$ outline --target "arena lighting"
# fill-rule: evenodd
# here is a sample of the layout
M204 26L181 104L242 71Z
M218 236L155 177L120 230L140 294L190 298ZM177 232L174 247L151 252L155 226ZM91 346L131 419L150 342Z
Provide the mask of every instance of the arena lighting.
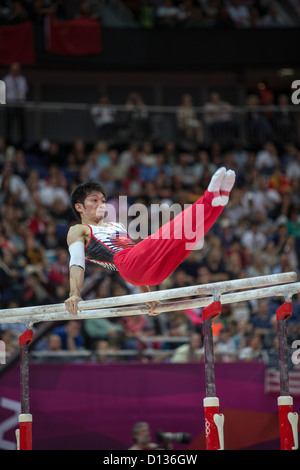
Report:
M29 367L28 358L29 346L33 338L32 326L37 322L78 319L116 317L147 314L150 310L148 306L142 304L152 301L163 301L156 308L156 312L168 312L191 308L203 307L202 312L202 318L204 325L204 348L206 395L204 402L206 446L207 450L224 450L224 415L219 413L219 400L216 396L212 326L212 320L221 313L222 304L227 304L277 296L284 298L284 302L276 311L276 318L278 326L280 389L278 400L281 450L293 450L298 448L298 414L293 412L293 399L289 394L288 357L287 339L285 322L292 314L292 296L300 292L300 282L295 282L298 275L294 272L290 272L194 286L129 295L111 298L82 301L78 304L79 312L76 318L68 312L64 304L6 309L0 311L0 323L13 323L18 322L25 323L27 330L19 337L19 344L21 349L20 360L21 394L21 413L19 417L19 428L16 432L17 442L17 448L21 450L32 450L32 416L29 409ZM181 299L185 300L170 301L170 299ZM193 299L185 299L193 296L198 296Z

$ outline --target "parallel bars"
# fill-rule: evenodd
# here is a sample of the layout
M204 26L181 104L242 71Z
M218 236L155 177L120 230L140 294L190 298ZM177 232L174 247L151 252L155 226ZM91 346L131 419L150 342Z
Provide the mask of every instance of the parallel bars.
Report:
M192 286L174 289L102 299L83 301L78 304L79 311L76 317L67 312L64 304L28 307L13 309L4 309L0 311L0 323L14 323L19 322L27 324L27 331L20 337L21 359L21 414L19 418L20 429L16 431L18 446L20 450L32 450L32 431L31 427L32 419L29 408L28 363L28 346L32 339L32 326L36 323L46 321L55 321L75 319L103 318L146 314L150 311L148 306L140 305L151 301L156 301L185 298L174 302L165 302L157 306L156 311L160 313L192 308L204 307L202 311L202 317L204 325L205 374L206 388L206 395L204 399L206 446L207 450L224 450L224 416L219 413L219 400L216 396L212 328L212 319L221 313L221 305L276 296L284 297L285 301L276 311L276 317L278 324L280 383L281 394L278 398L281 448L283 450L298 449L298 415L292 411L293 399L289 395L288 367L287 354L287 343L285 323L292 313L292 296L300 292L300 282L296 283L297 274L293 272L270 275L208 284L200 286ZM243 292L226 293L225 292L243 290ZM193 296L199 296L194 299L185 299ZM205 295L210 297L198 297Z

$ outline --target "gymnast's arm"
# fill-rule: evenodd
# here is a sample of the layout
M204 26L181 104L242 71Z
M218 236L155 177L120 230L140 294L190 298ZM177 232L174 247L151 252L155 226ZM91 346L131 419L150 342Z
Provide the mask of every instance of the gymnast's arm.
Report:
M84 253L86 240L88 235L87 231L87 227L80 224L70 227L67 237L67 243L69 247L70 255L70 266L69 277L70 289L69 298L65 302L66 308L72 315L77 316L78 302L82 301L81 294L81 289L84 281L85 265L85 258Z

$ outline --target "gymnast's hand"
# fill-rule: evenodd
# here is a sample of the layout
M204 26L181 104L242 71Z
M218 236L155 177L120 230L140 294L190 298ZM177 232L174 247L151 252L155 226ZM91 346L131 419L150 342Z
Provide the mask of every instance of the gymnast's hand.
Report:
M82 301L82 299L80 295L74 294L76 295L72 295L65 301L65 305L67 309L73 316L77 316L78 310L78 302Z

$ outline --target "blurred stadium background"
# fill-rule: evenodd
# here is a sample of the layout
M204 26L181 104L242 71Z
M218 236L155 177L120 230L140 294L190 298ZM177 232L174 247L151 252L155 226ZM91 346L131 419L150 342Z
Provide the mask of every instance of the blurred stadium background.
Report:
M128 195L128 204L139 202L151 207L151 203L191 203L202 194L217 166L235 169L238 178L229 204L206 238L203 250L194 252L158 289L290 271L299 271L300 249L300 119L299 106L292 101L293 82L300 79L299 44L300 4L299 0L187 0L183 1L143 0L64 0L0 0L0 78L6 82L6 104L0 104L0 306L6 308L63 302L68 297L68 254L65 237L69 226L76 222L69 206L69 193L76 184L87 179L99 179L106 186L110 203L117 205L119 195ZM202 401L204 394L203 347L201 309L143 318L75 321L35 326L35 340L30 353L31 406L34 419L33 433L34 449L128 449L132 443L131 430L136 421L148 421L155 440L155 429L192 434L189 446L175 443L174 448L205 449ZM225 418L225 446L229 449L279 449L279 429L276 400L279 391L277 334L274 316L279 299L225 306L214 328L217 388ZM0 366L0 449L16 449L14 434L19 407L18 370L18 336L25 328L21 325L0 325L0 338L6 345L6 364ZM88 265L83 295L84 299L136 292L114 273ZM300 298L294 298L294 314L287 323L290 352L295 340L300 338ZM291 393L295 398L295 412L300 403L300 367L290 361Z

